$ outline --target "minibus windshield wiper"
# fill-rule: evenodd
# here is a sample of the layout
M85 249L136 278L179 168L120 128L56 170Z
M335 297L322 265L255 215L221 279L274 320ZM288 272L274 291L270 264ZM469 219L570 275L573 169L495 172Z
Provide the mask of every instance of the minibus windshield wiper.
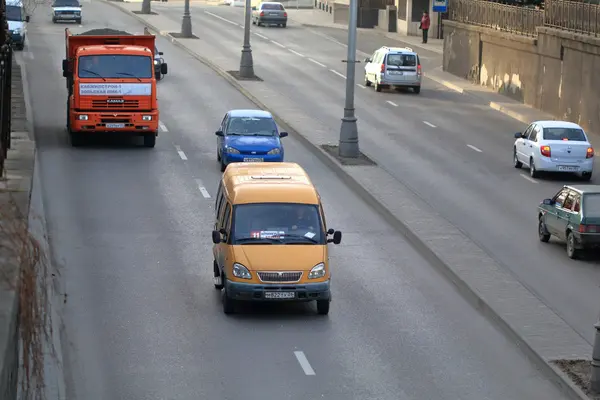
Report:
M284 238L299 239L305 240L309 242L314 244L318 244L319 242L313 238L308 237L304 235L292 234L285 234ZM298 242L296 243L300 244L303 242ZM293 244L295 243L291 243L289 244Z
M235 242L239 244L243 243L246 244L272 244L275 242L280 242L280 239L270 238L263 238L249 237L245 237L243 238L237 238L236 237Z

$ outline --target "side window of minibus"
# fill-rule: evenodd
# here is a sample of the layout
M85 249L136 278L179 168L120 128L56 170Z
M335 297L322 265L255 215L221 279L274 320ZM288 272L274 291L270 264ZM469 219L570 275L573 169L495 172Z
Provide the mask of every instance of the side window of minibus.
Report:
M321 216L323 222L323 226L325 233L327 230L327 226L325 217L324 212L324 210L321 202L319 200L319 212Z
M222 227L224 227L227 235L227 239L229 239L230 230L231 208L230 204L227 202L225 202L225 207L224 215L222 223Z
M223 211L223 205L225 202L222 192L218 199L218 204L216 212L216 225L215 230L218 230L223 227L222 219Z

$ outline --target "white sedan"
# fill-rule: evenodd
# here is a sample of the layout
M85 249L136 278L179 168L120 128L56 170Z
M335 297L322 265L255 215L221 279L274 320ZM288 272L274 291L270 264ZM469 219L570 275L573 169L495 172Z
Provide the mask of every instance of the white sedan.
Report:
M514 135L515 138L513 160L515 168L520 168L524 165L528 166L531 178L538 177L540 172L564 172L575 173L581 176L584 180L589 181L592 176L594 160L594 151L583 128L574 123L563 121L534 121L523 133L519 132Z

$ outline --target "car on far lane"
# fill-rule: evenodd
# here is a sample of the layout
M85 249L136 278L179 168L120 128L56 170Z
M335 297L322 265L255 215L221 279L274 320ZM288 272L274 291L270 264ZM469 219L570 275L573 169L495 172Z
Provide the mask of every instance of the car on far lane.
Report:
M79 0L55 0L52 5L52 22L55 23L62 21L73 21L78 24L82 24L82 6Z
M155 76L157 81L160 80L167 74L168 70L167 64L162 56L163 56L163 52L159 51L157 47L155 45L155 53L154 62Z
M411 88L416 94L420 93L422 81L422 68L419 55L408 47L394 47L382 46L373 53L373 55L365 59L364 76L364 82L365 86L369 86L373 85L377 92L381 92L383 88Z
M572 259L576 258L582 250L600 247L600 185L565 185L551 198L545 199L538 207L538 233L540 241L547 243L552 235L566 242L566 249L568 257Z
M285 28L287 24L288 15L282 3L278 2L262 2L257 6L252 6L252 23L260 27L262 25L276 25Z
M217 159L220 163L221 171L225 171L228 164L236 162L284 162L284 149L280 139L289 135L287 132L280 132L272 115L268 111L248 109L237 109L228 111L223 118L221 125L215 133L217 137Z
M514 134L515 140L513 148L513 163L515 168L519 169L524 165L528 166L531 178L537 178L541 172L565 172L578 174L582 179L589 181L592 177L594 162L594 150L583 128L577 124L565 121L536 121L530 124L524 132L518 132Z

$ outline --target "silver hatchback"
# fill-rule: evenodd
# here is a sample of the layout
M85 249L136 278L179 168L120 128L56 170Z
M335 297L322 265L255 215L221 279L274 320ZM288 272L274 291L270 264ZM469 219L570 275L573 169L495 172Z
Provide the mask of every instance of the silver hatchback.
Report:
M418 54L408 47L402 48L384 46L374 52L372 56L365 59L365 74L364 81L366 86L374 85L377 92L381 92L382 88L402 87L407 88L412 88L415 93L420 93L422 78L422 68Z

